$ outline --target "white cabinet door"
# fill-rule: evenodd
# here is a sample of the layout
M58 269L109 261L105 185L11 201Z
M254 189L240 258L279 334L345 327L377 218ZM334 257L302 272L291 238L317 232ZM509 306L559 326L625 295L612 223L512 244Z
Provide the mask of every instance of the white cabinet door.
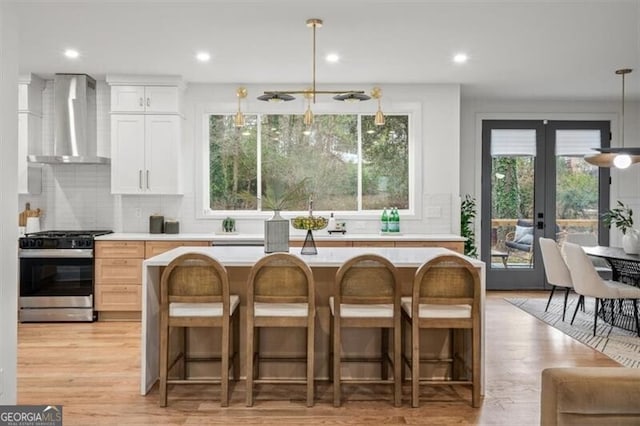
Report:
M174 86L113 86L111 89L111 112L137 112L160 113L178 113L179 101L179 94L178 87Z
M181 166L180 154L181 128L179 115L146 115L145 120L145 143L146 147L145 152L146 169L145 174L145 190L151 194L181 194L182 190L180 164Z
M111 119L111 140L112 152L111 175L111 193L126 194L141 194L146 188L144 180L146 171L145 164L145 115L126 115L112 114Z
M178 113L178 88L174 86L145 86L145 102L146 112L159 113Z
M146 107L145 86L113 86L111 89L111 112L144 112Z
M23 194L28 193L28 165L27 160L29 140L28 139L28 113L18 113L18 193Z

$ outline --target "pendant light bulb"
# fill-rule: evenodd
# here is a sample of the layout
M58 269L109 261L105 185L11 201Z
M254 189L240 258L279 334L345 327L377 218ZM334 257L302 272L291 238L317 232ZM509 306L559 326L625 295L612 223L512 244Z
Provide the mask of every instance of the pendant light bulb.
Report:
M242 112L240 111L238 111L235 115L234 119L234 123L235 127L243 127L245 124L245 118Z
M307 109L304 114L303 119L303 123L307 126L309 126L313 124L313 117L314 119L313 113L311 110L310 106L308 106Z
M617 168L621 169L625 169L629 167L632 163L631 157L629 155L625 154L619 154L614 158L613 163L613 165Z
M234 120L234 125L239 128L245 126L245 118L241 110L241 100L247 97L247 89L243 87L239 87L236 91L238 102L238 109L235 115Z
M381 107L381 103L382 91L379 87L375 87L372 89L371 96L376 99L378 104L378 108L374 118L374 124L377 126L381 126L385 125L385 117L383 113Z

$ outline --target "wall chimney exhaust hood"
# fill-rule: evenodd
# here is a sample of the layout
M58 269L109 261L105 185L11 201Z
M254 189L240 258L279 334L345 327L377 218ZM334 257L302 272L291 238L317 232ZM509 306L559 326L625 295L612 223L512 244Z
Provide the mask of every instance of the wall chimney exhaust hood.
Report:
M110 158L97 156L97 136L96 123L97 119L96 106L96 80L85 74L56 74L54 78L54 109L53 113L54 127L54 140L53 155L28 155L28 161L34 163L59 164L110 164Z

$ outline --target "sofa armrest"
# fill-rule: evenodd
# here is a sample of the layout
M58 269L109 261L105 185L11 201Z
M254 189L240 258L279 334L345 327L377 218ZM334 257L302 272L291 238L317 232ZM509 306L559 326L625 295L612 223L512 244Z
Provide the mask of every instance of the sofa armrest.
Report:
M575 367L571 368L549 368L542 371L541 402L541 425L545 426L568 425L635 425L640 424L640 369L619 367Z

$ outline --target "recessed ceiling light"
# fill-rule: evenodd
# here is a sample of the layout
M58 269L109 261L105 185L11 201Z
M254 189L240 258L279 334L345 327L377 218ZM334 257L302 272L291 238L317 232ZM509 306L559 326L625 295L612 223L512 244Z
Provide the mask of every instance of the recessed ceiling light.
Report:
M468 61L468 55L464 53L458 53L453 57L453 61L456 63L460 64L465 63Z
M329 53L331 54L327 54L325 58L327 62L332 63L337 63L339 60L340 59L338 55L334 53Z
M68 58L74 59L79 57L79 53L77 50L73 49L66 49L64 53L64 55Z
M207 52L198 52L196 55L196 59L200 62L207 62L209 61L211 57L209 53Z

